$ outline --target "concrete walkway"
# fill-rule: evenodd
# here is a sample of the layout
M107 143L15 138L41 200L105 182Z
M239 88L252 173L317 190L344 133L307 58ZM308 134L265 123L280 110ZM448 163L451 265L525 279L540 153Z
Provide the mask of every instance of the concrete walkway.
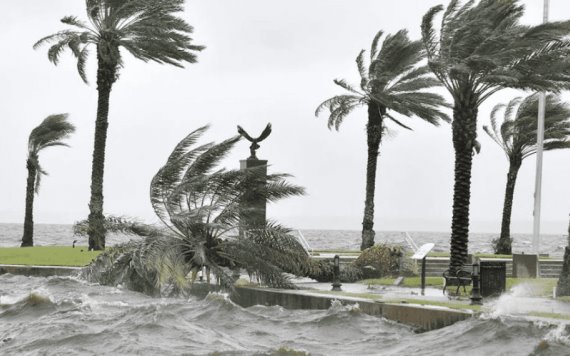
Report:
M469 304L468 296L464 295L461 299L455 297L451 298L443 294L441 289L426 287L422 296L420 288L414 288L394 286L387 286L375 285L369 286L365 284L355 283L346 283L341 286L342 291L348 293L377 295L382 300L388 300L393 301L411 299L419 299L436 302L455 302ZM294 283L301 289L324 291L331 291L331 283L321 283L305 279Z
M549 298L532 296L533 292L532 287L523 284L515 287L498 298L484 298L482 312L490 316L508 315L525 317L532 316L557 317L570 323L570 303L560 301ZM469 295L463 294L457 297L444 295L441 289L433 288L425 288L425 295L421 295L421 289L408 287L369 285L355 283L346 283L341 286L344 295L351 293L364 299L368 295L378 295L378 300L393 303L404 302L421 304L421 301L452 304L456 306L463 304L467 307L471 302ZM307 280L301 280L295 283L303 290L324 292L329 291L333 294L330 283L320 283Z

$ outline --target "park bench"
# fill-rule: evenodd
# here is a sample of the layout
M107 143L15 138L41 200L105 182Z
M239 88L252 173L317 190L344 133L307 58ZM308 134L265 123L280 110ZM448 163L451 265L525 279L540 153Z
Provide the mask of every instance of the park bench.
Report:
M471 265L465 265L454 273L454 274L447 270L443 272L444 284L443 292L444 294L448 286L457 286L456 293L454 294L458 295L461 287L463 287L464 292L466 293L466 286L470 285L472 281Z

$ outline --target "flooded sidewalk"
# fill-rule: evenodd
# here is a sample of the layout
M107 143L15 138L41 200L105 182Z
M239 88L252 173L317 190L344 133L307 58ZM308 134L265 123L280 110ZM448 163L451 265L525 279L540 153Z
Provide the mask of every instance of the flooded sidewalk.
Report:
M523 283L502 294L500 297L488 298L483 298L483 305L479 308L471 305L470 295L462 292L457 296L445 295L440 288L426 287L423 296L420 288L395 286L369 285L358 283L346 283L341 286L342 292L331 291L331 283L321 283L308 280L300 280L295 284L303 291L329 295L344 296L354 296L360 298L375 300L380 302L393 303L418 304L448 306L455 309L463 308L476 311L480 315L487 315L491 317L498 317L505 315L528 318L554 319L566 323L570 323L570 303L546 297L536 297L536 288L530 284Z

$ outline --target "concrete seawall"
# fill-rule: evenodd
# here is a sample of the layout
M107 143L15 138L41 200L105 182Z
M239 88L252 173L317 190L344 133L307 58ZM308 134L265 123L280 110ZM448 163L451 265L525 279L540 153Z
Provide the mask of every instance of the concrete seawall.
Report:
M444 307L413 304L398 304L388 303L362 298L314 293L306 290L286 290L249 287L237 287L236 292L231 298L235 303L245 307L256 305L279 305L289 309L329 309L335 299L345 305L358 305L359 309L366 314L382 316L387 319L411 326L421 331L427 331L441 328L472 317L473 313L467 310L456 310Z
M41 277L58 276L68 276L78 274L81 268L77 267L53 266L43 266L21 265L0 265L0 275L7 273L18 275L33 276Z

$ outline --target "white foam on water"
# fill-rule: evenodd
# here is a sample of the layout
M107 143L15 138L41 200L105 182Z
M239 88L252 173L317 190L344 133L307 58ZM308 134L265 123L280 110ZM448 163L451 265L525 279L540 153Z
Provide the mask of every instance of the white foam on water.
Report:
M5 305L3 306L11 305L15 304L23 299L24 298L20 295L0 295L0 305Z
M343 312L358 313L361 311L358 303L352 304L343 305L341 301L336 299L332 300L331 305L328 310L326 314L334 314Z
M501 295L495 302L488 305L492 311L483 314L483 317L495 318L499 318L503 316L527 314L529 311L536 310L537 303L541 303L541 298L530 298L537 294L537 287L529 283L522 283L515 286L508 292Z
M570 346L570 335L568 335L568 329L569 325L565 323L560 323L556 328L551 330L545 335L544 340L551 342L555 342L568 346Z

